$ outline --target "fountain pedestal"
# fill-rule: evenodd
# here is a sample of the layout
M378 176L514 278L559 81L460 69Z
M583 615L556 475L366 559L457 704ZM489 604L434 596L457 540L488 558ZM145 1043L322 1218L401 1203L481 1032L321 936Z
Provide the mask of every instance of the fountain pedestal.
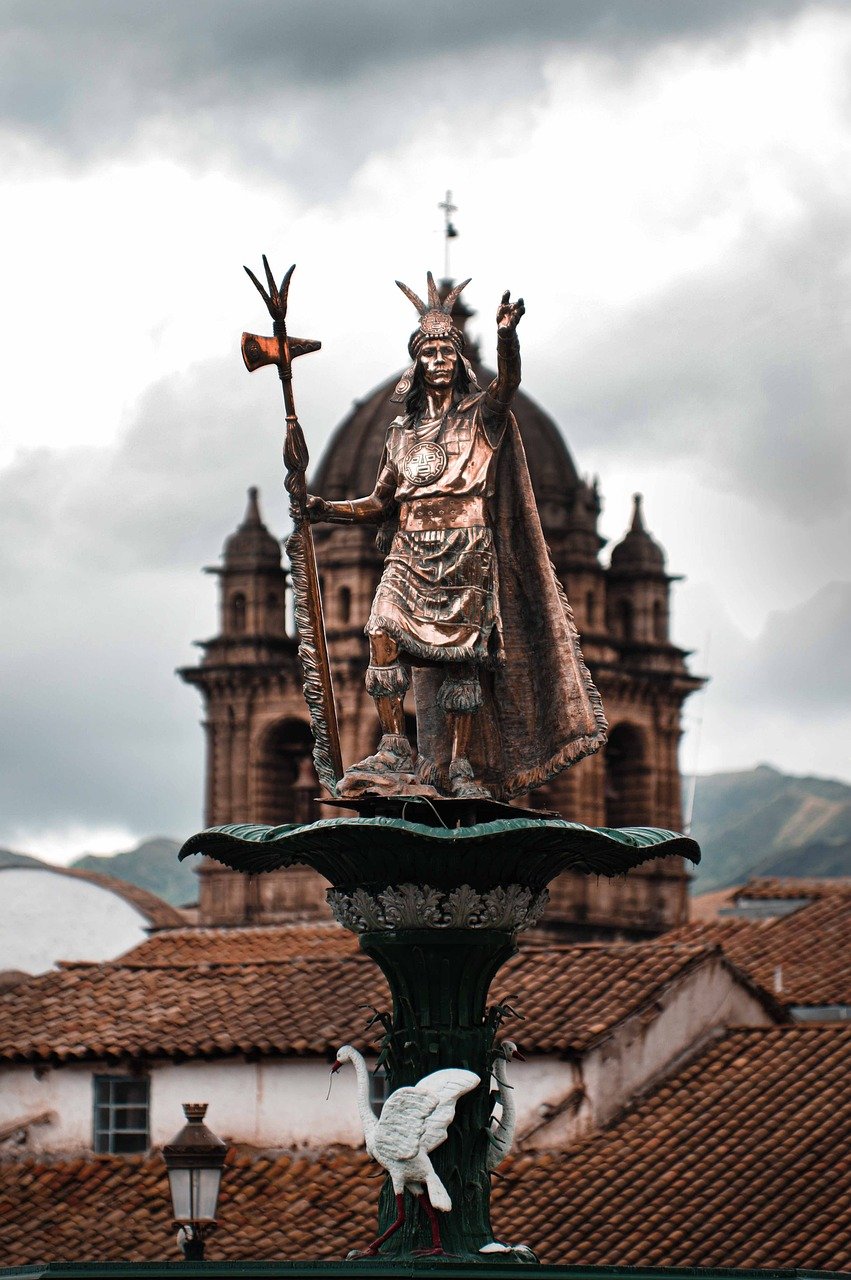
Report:
M494 1261L494 1255L479 1252L494 1240L490 1222L491 1070L501 1009L488 1005L490 985L501 967L516 952L518 932L535 924L546 906L548 882L565 870L613 877L658 856L678 855L699 861L696 842L676 833L648 828L616 830L591 828L552 816L474 801L419 802L406 798L359 806L362 813L301 826L231 826L211 829L189 839L179 857L201 853L250 875L299 863L311 866L331 882L328 898L337 922L359 934L361 949L383 969L392 993L394 1011L380 1051L392 1091L444 1067L466 1068L481 1077L480 1087L460 1099L447 1141L432 1152L431 1161L453 1200L451 1212L440 1217L445 1250L459 1260ZM426 1220L409 1196L406 1223L368 1263L396 1262L431 1244ZM380 1196L379 1233L395 1218L395 1206L389 1182ZM511 1252L499 1256L516 1263L524 1257Z

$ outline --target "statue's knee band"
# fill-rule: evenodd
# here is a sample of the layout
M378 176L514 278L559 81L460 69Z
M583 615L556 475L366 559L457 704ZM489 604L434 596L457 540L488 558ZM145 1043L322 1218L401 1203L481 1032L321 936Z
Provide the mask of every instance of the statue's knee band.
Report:
M470 713L478 711L482 705L482 695L481 688L478 678L474 676L459 677L447 676L440 688L437 695L437 703L445 713Z
M399 661L385 666L370 665L367 669L365 680L367 692L373 699L386 698L403 698L410 684L410 677L408 672Z

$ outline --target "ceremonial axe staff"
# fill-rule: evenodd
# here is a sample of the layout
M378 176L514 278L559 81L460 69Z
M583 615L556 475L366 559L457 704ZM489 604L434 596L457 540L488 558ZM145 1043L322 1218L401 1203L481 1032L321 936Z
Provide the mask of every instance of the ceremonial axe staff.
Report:
M314 741L313 757L319 780L334 796L343 772L338 722L328 653L312 529L307 510L306 473L309 457L303 432L296 415L292 379L292 361L297 357L321 349L320 341L290 337L287 332L286 321L289 284L296 265L290 266L278 288L267 260L263 255L268 292L248 267L244 269L263 298L273 322L273 337L243 333L241 346L244 362L250 373L266 365L276 365L281 382L285 407L286 434L282 453L286 470L285 487L290 497L290 512L294 527L286 545L291 564L300 657L304 676L304 694L310 715Z

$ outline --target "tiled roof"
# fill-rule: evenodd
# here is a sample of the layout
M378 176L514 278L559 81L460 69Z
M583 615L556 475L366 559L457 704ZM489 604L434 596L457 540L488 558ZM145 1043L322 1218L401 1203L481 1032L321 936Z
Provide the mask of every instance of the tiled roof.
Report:
M298 958L277 964L199 964L192 967L135 968L119 965L75 965L41 975L0 995L0 1058L29 1060L119 1056L213 1056L254 1051L269 1054L321 1055L347 1040L360 1045L367 1015L359 1005L388 1002L382 973L364 956L328 958Z
M837 1004L851 1005L851 890L834 889L823 893L808 904L784 916L762 920L723 918L712 922L692 924L665 935L665 939L707 944L720 944L731 961L786 1006L823 1006Z
M213 1056L254 1051L278 1055L324 1055L346 1041L362 1045L367 1005L388 1008L390 995L378 967L360 953L325 956L310 952L275 961L235 963L232 957L264 946L262 938L221 939L227 963L219 963L217 934L232 935L232 930L203 930L206 959L195 963L168 960L181 953L180 938L170 951L168 935L141 945L124 960L102 964L69 964L0 993L0 1059L61 1060L110 1056ZM656 943L531 947L514 958L494 982L493 999L507 999L527 1020L514 1027L525 1048L543 1053L582 1051L635 1011L652 1007L663 989L718 951L698 943ZM155 957L155 963L137 967L142 953ZM195 945L186 937L187 952Z
M851 1266L851 1169L847 1082L851 1066L851 1028L791 1027L731 1032L607 1128L564 1153L519 1154L506 1161L493 1192L493 1222L498 1238L531 1244L544 1262L572 1265L841 1269ZM11 1265L61 1258L148 1259L175 1256L166 1179L160 1157L39 1162L18 1159L0 1165L0 1256ZM219 1230L208 1245L208 1258L338 1258L371 1239L380 1184L376 1168L362 1152L335 1147L318 1153L232 1153L223 1180Z
M728 892L731 901L740 898L759 900L785 900L805 898L820 899L838 895L851 895L851 877L823 878L783 877L763 877L749 880L746 884Z
M844 1268L851 1264L851 1117L848 1084L851 1073L851 1027L792 1027L732 1031L609 1126L562 1154L518 1157L511 1171L523 1188L519 1197L499 1181L494 1188L495 1220L502 1224L504 1212L521 1239L531 1238L545 1224L546 1260L586 1264Z
M326 957L358 952L357 938L332 921L326 923L290 924L283 926L227 928L195 927L172 929L155 934L121 957L118 964L131 967L188 967L204 963L227 964L255 964L274 963L300 956Z
M663 989L708 959L716 948L690 944L653 943L585 944L570 946L542 946L524 950L500 972L491 991L507 1001L527 1020L512 1028L512 1033L527 1049L541 1053L583 1052L632 1013L654 1004Z

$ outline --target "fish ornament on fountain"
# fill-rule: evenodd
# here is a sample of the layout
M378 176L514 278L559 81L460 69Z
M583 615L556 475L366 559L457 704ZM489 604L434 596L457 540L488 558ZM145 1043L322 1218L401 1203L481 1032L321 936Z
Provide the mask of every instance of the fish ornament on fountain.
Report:
M315 742L314 759L329 819L274 827L243 823L210 829L188 839L178 856L205 855L247 875L305 863L329 880L328 902L337 921L359 937L360 949L382 968L394 1000L378 1056L392 1091L379 1121L368 1108L364 1058L348 1045L335 1064L354 1063L368 1150L389 1172L379 1199L378 1233L363 1255L373 1267L438 1250L481 1266L534 1261L531 1248L498 1243L490 1226L490 1179L511 1146L516 1115L505 1070L517 1047L493 1042L509 1006L487 1004L491 983L546 907L548 883L565 871L614 877L661 855L700 859L696 842L678 833L650 828L598 829L565 820L557 813L518 806L516 801L606 744L603 704L585 665L570 605L551 563L512 406L521 375L518 329L526 305L505 291L496 309L497 374L486 388L479 387L451 310L466 281L443 296L428 272L426 300L397 282L418 313L405 368L393 395L380 466L371 494L335 502L307 492L308 449L294 405L292 362L321 344L289 336L286 319L292 266L278 287L265 256L266 287L246 268L273 319L273 337L243 334L242 353L248 370L274 364L282 383L285 411L284 461L294 529L288 541L306 701ZM387 554L365 626L370 651L364 681L377 715L377 749L344 768L312 531L317 521L378 526ZM417 748L406 733L405 699L410 690L416 707Z

